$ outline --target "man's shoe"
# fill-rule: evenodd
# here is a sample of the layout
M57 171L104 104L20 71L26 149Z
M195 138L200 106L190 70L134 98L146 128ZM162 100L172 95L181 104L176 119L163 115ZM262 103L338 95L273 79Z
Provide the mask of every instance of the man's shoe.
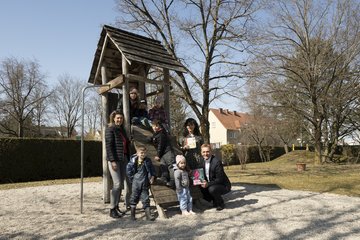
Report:
M224 203L220 203L216 208L217 211L219 211L223 210L225 206Z
M156 183L160 185L167 185L167 179L165 177L161 177L156 179Z
M121 218L121 215L117 212L116 208L112 208L114 209L110 209L110 217L115 218Z

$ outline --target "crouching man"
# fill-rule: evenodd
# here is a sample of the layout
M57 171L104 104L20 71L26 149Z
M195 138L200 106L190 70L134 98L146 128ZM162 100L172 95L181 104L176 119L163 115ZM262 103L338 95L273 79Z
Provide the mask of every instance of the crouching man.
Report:
M205 176L205 181L201 185L201 191L205 200L209 202L213 201L213 206L219 211L223 210L225 206L222 196L227 193L231 191L231 184L223 168L222 162L212 155L212 150L210 144L203 144L201 147L201 153L202 157L201 166L204 170Z

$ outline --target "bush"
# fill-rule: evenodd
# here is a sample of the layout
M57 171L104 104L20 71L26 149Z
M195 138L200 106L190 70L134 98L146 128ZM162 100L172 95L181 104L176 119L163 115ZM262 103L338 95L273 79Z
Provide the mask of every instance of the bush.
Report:
M29 139L7 138L0 138L0 183L32 181L55 179L74 178L80 177L81 150L81 141L64 139L65 140L51 139ZM98 141L84 141L84 177L97 176L101 176L102 172L102 144Z

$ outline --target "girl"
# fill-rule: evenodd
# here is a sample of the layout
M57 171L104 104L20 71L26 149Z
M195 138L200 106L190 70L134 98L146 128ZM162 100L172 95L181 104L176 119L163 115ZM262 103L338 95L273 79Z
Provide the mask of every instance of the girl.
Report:
M186 160L184 156L182 155L177 155L176 158L176 163L177 169L174 173L175 183L177 196L180 204L180 208L182 212L183 216L184 215L196 214L192 211L192 197L190 193L189 184L189 174L187 170L186 169Z

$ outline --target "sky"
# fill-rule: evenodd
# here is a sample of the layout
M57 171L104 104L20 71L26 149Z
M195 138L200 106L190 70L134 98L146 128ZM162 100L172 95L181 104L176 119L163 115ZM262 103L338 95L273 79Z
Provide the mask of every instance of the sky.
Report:
M87 82L89 77L93 59L102 28L103 24L114 25L116 18L119 14L115 9L116 6L114 0L1 0L0 7L0 27L1 31L0 44L0 60L11 57L28 61L37 60L40 65L40 71L47 76L46 81L50 86L54 86L57 82L59 76L66 73L74 77Z
M51 88L57 84L59 76L67 74L82 81L87 82L89 77L92 64L95 52L102 28L103 24L113 25L120 13L116 9L116 5L115 0L1 0L0 5L0 27L1 31L0 44L0 61L10 57L28 61L36 60L40 65L40 71L46 75L46 81ZM229 110L238 110L238 102L232 99L223 99L212 104L211 107L218 108L229 108Z

